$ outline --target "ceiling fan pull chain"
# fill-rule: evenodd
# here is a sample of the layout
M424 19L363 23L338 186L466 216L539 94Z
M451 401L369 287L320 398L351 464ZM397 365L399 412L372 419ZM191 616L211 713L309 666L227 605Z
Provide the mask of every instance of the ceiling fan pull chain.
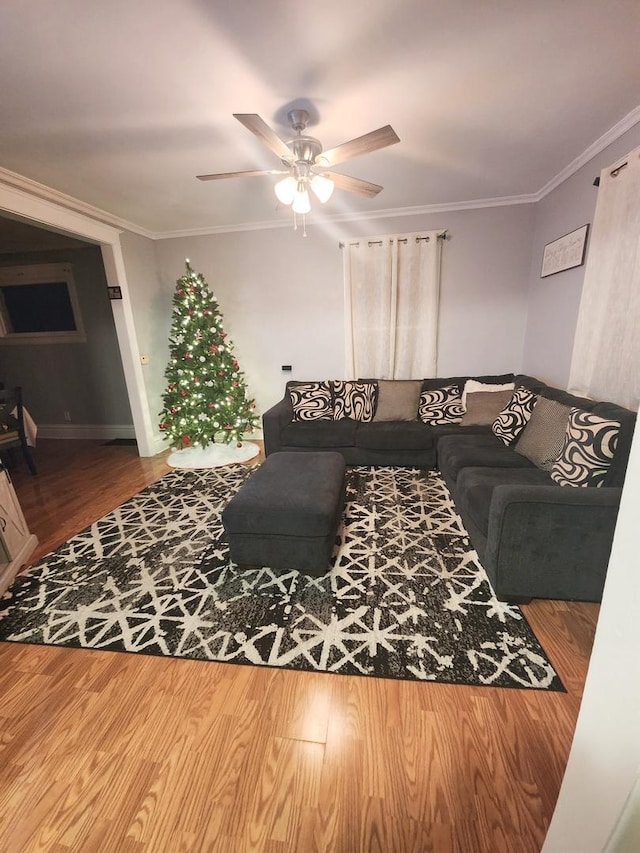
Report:
M299 229L298 228L297 219L297 215L295 211L293 211L294 229L294 231Z
M303 221L303 237L307 237L306 226L306 214L304 214L302 215Z

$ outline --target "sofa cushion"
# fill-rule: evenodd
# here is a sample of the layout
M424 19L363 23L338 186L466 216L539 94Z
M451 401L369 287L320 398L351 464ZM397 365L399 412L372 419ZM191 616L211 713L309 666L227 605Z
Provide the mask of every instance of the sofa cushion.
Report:
M355 445L356 424L354 420L345 418L338 421L319 420L313 421L294 421L282 428L280 438L282 447L350 447Z
M419 402L422 386L422 380L378 380L378 398L374 421L412 421L417 419Z
M473 435L477 434L486 435L491 435L491 425L474 425L464 426L452 424L443 424L430 427L436 437L436 442L441 437L452 435Z
M540 396L528 422L521 434L514 448L516 452L521 454L543 470L550 471L563 446L566 428L569 418L570 408L556 401Z
M516 440L527 424L537 400L537 395L523 387L518 387L505 407L499 414L492 425L492 432L506 445L510 445Z
M331 386L328 382L303 382L289 385L289 393L293 409L293 421L333 420L333 406Z
M461 470L468 467L509 468L534 468L533 464L524 457L505 445L491 433L486 434L460 434L443 436L438 439L437 446L438 467L447 480L456 481Z
M586 412L577 408L572 408L566 430L563 448L551 470L551 477L559 486L598 487L603 485L616 450L620 426L618 421L605 419L591 412Z
M460 471L456 485L454 498L456 505L463 517L467 514L475 526L486 536L488 531L488 527L491 504L494 489L500 485L552 485L551 481L548 473L534 466L524 468L500 468L466 467Z
M418 414L421 421L429 425L456 424L461 421L465 411L461 401L460 386L451 384L440 389L423 390L420 396Z
M335 380L333 384L333 416L335 421L344 418L350 418L357 421L367 422L372 420L375 412L377 391L377 385L372 382L362 382Z
M400 422L391 421L366 423L359 424L356 433L356 446L376 450L427 450L434 447L434 435L430 428L420 421L416 420L411 422L406 421Z
M465 413L461 421L461 426L478 425L491 425L497 416L512 397L512 389L490 392L467 392L465 406Z

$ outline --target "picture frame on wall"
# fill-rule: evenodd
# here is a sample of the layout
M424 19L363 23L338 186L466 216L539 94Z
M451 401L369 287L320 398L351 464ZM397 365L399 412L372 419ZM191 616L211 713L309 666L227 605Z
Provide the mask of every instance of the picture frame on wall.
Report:
M582 265L585 260L586 247L589 224L585 224L579 228L545 245L540 276L542 278Z

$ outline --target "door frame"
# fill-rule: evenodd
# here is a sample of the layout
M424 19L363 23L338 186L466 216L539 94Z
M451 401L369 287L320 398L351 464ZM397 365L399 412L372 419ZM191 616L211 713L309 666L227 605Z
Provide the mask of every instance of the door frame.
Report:
M0 174L0 212L31 222L35 225L81 238L100 246L102 254L108 286L120 288L122 299L110 300L133 421L139 456L154 456L158 451L153 431L130 298L120 239L122 231L96 219L23 188L4 183ZM34 182L34 188L45 189Z

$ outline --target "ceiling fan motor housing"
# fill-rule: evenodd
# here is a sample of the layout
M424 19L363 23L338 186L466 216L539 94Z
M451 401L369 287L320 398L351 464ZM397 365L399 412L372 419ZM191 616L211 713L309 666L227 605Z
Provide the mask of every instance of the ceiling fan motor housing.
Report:
M297 132L298 136L285 142L292 152L294 165L297 177L307 177L311 167L322 151L322 145L317 138L301 134L308 124L309 116L307 110L290 110L287 117L293 129Z
M292 150L294 165L299 166L305 165L309 169L322 151L322 145L318 139L308 136L299 136L295 138L287 141L287 145Z

